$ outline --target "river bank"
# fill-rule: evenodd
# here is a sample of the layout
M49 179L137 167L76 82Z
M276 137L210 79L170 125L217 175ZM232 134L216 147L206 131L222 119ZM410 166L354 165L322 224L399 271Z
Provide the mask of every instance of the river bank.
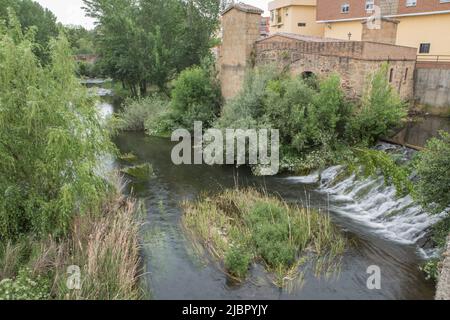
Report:
M274 299L433 299L435 294L434 284L419 269L429 254L418 244L434 222L434 218L413 204L411 197L396 199L394 188L386 187L381 179L358 181L351 177L337 183L305 177L280 176L272 177L254 177L247 168L236 168L220 166L188 165L174 166L170 160L171 148L175 145L167 139L151 137L139 132L122 132L114 139L122 154L136 155L138 164L151 163L156 175L144 181L132 180L128 188L147 205L147 223L142 231L143 245L143 258L152 295L155 299L253 299L257 298ZM203 193L216 194L227 188L234 188L237 182L242 187L250 186L263 188L293 204L307 204L329 211L333 222L355 243L344 256L341 272L337 278L316 278L311 270L306 270L301 282L296 284L294 289L288 288L276 289L268 278L262 266L257 263L250 266L249 281L238 285L220 271L215 262L207 256L200 258L194 253L196 249L183 233L181 218L183 211L180 205L186 199L191 200ZM367 268L371 265L381 266L383 278L383 290L370 290L366 288ZM123 160L117 160L118 167L128 166ZM333 170L327 170L330 175L334 174Z
M437 285L436 300L450 300L450 235L448 238L447 248L443 255L444 259L440 273L439 280Z

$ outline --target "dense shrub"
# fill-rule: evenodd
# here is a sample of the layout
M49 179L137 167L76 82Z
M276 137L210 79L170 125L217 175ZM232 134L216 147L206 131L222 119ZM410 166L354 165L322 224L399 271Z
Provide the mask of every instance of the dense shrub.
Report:
M124 104L123 110L119 114L118 116L121 121L119 126L121 130L136 131L143 131L145 128L151 131L158 129L160 119L169 112L169 100L157 94L148 97L135 100L127 100Z
M296 260L297 249L294 241L291 241L292 232L297 230L291 230L291 224L289 213L289 209L274 203L262 202L257 202L250 212L245 216L245 220L252 233L252 237L258 253L270 267L275 268L286 265L291 266Z
M406 116L407 108L406 104L402 101L397 93L388 81L387 73L388 67L385 63L381 69L372 76L368 82L369 85L363 98L361 106L349 125L347 134L350 141L358 143L362 141L370 144L374 142L381 136L387 135L390 129L401 124L401 120Z
M248 251L248 249L238 246L234 246L229 248L225 255L224 259L224 263L226 268L231 275L241 279L245 278L247 274L250 264L252 260L252 255Z
M99 65L94 63L89 63L82 61L76 63L76 72L77 76L81 77L92 78L100 77L101 75L101 70L99 69Z
M221 100L221 93L219 84L210 68L206 66L195 66L182 71L174 83L171 93L171 106L174 119L179 126L189 129L193 128L194 121L202 121L204 127L209 127L213 122L220 112Z
M335 143L342 135L346 122L351 111L351 105L345 101L343 93L340 86L340 80L337 75L333 75L319 82L318 92L311 88L303 79L297 78L289 78L270 83L266 89L267 95L265 101L265 111L267 122L271 124L275 128L280 128L280 134L282 138L282 143L291 147L300 152L306 151L317 148L329 147L331 143Z
M417 196L423 204L431 209L435 212L440 212L450 206L450 134L441 130L439 137L430 139L427 144L425 150L419 152L415 166L419 179L417 186Z
M19 272L17 276L13 279L4 279L0 281L0 300L48 300L50 297L50 285L48 280L40 276L33 276L31 270L27 268L22 268Z
M227 102L224 106L220 117L215 124L215 127L224 128L239 128L244 129L257 127L259 123L259 119L264 115L264 107L265 90L269 82L273 80L277 79L281 76L275 67L271 66L262 67L256 68L251 72L247 73L241 92L234 98Z
M293 77L272 66L266 66L255 69L247 75L242 90L236 97L225 104L221 116L214 126L221 128L257 128L261 127L279 129L281 148L281 167L285 169L303 172L351 158L350 145L361 144L366 145L374 142L379 136L387 133L390 128L399 124L404 114L404 105L387 80L385 66L372 77L366 94L359 108L351 101L345 97L339 76L334 74L325 79Z
M446 217L437 223L433 226L432 234L432 239L436 246L441 248L445 248L447 244L448 237L450 234L450 215L447 215Z

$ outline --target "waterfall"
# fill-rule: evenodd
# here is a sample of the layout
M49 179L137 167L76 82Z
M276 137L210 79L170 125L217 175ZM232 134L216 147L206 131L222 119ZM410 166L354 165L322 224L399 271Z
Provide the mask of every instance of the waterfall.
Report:
M314 173L308 176L287 178L292 182L305 183L318 183L318 192L329 194L330 202L330 211L340 215L346 216L370 229L374 233L386 239L407 244L413 244L426 235L430 227L441 219L445 213L438 215L430 215L408 195L404 197L397 197L395 187L385 185L383 177L373 178L358 178L353 174L342 179L337 177L343 170L343 166L333 166L319 173Z

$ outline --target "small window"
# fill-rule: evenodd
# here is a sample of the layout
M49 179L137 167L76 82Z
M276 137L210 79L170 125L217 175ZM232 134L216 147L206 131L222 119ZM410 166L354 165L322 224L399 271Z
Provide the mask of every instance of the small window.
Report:
M404 81L406 81L408 76L408 73L409 69L407 67L405 71Z
M430 51L430 45L431 47L430 43L421 43L419 49L419 53L428 54Z
M409 7L413 7L417 5L417 0L406 0L406 6Z
M392 67L390 70L389 78L389 82L392 83L393 82L394 70Z
M341 13L349 13L350 9L350 5L348 4L343 4L341 7Z
M372 12L374 9L374 0L366 0L366 4L365 7L366 11Z
M273 9L270 13L270 19L272 23L274 21L275 13Z
M298 27L306 27L306 23L298 23Z

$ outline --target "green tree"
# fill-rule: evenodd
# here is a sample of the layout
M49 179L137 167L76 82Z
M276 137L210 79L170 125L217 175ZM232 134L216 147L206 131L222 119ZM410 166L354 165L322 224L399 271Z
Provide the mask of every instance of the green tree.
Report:
M177 73L190 66L200 63L203 57L208 54L212 37L218 26L219 2L215 0L143 0L138 2L129 0L84 0L88 15L98 20L98 50L101 58L100 62L106 74L117 80L122 81L123 85L131 90L133 95L145 95L148 86L155 85L164 90L168 81L174 78Z
M221 101L221 96L220 85L208 68L202 67L193 67L183 70L174 83L174 87L171 93L172 97L171 105L176 123L183 127L192 129L195 121L202 121L205 127L210 127L220 111Z
M98 159L112 148L108 133L100 126L98 113L94 107L93 100L74 75L74 63L72 59L68 41L62 36L50 41L50 62L42 67L33 51L35 44L32 32L22 33L20 23L12 16L7 26L0 27L0 197L0 239L15 238L29 232L39 235L64 235L74 214L82 213L96 205L107 186L103 179L97 174Z
M22 30L25 31L31 28L35 28L35 41L33 50L42 62L46 63L49 61L48 46L50 40L58 35L58 25L56 21L56 16L49 10L44 8L38 3L31 0L0 0L0 19L4 20L8 19L8 8L12 9L16 14L21 26Z
M415 166L419 179L416 192L419 200L426 206L430 208L435 212L441 212L450 206L450 133L441 131L439 137L430 139L427 143L425 150L419 152Z
M362 104L357 113L348 127L348 131L347 135L352 142L359 142L364 141L369 145L375 142L381 136L388 134L389 130L400 124L402 119L406 116L407 110L407 106L401 99L397 93L388 81L388 65L384 64L368 81L368 87L362 100Z
M64 27L64 31L67 38L74 54L95 54L96 52L94 41L95 41L95 30L88 30L81 26L76 26L70 25Z

